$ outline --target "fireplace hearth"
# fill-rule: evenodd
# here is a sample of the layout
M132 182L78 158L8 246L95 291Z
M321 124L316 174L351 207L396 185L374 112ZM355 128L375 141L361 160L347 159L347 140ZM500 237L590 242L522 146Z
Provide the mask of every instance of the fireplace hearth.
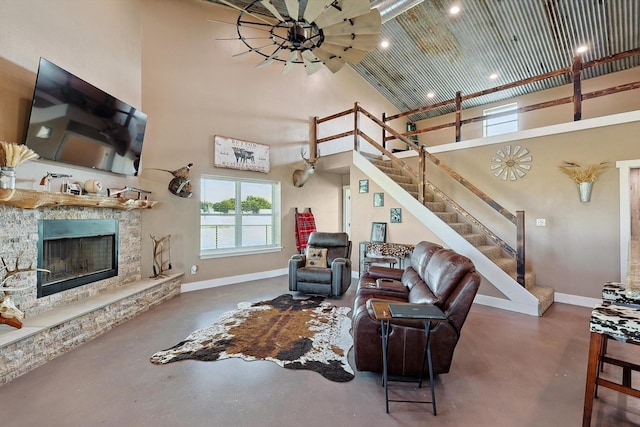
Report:
M37 275L37 297L39 298L53 294L118 275L118 220L112 219L67 219L63 220L44 220L38 221L39 240L38 245L38 268L45 269L50 272L39 271Z

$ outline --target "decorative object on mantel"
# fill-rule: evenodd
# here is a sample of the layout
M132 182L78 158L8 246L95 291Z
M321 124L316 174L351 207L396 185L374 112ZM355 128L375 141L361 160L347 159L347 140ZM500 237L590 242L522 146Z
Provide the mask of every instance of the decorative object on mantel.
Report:
M50 191L50 184L52 180L52 179L59 178L69 178L73 175L56 173L47 172L47 174L42 178L39 185L44 187L45 191Z
M24 209L34 209L44 207L75 206L101 208L112 208L121 210L144 209L150 209L158 203L157 201L127 199L119 197L113 197L77 196L68 194L37 191L33 190L11 189L0 189L0 204L8 205Z
M103 188L103 185L101 181L94 179L89 179L84 182L83 187L84 191L87 193L91 194L98 195L102 192Z
M19 260L21 253L16 258L14 270L10 270L4 258L0 258L2 265L0 268L0 272L4 272L5 276L0 283L0 324L6 324L15 328L20 329L22 326L22 321L24 318L24 313L17 308L10 298L9 294L12 292L24 290L29 288L29 286L17 287L7 287L6 283L8 279L20 273L27 272L34 272L38 271L45 272L51 272L45 269L35 268L31 264L26 268L19 268Z
M194 163L190 163L185 166L175 170L170 170L155 168L145 168L147 169L164 171L172 174L174 177L170 182L168 186L169 191L173 194L180 197L185 198L190 198L192 195L192 186L189 179L189 172Z
M157 239L152 235L150 236L154 243L153 246L153 271L154 275L151 278L165 277L168 270L172 269L170 249L170 234L159 239Z
M140 200L142 193L149 194L153 192L129 186L126 186L122 188L108 188L107 193L108 197L117 197L122 198L127 193L132 192L137 194L136 200ZM145 198L146 200L146 195Z
M571 178L577 185L580 201L584 203L590 201L591 194L593 183L597 181L602 174L610 167L609 162L605 161L595 164L584 166L574 162L563 161L562 165L558 166L560 170Z
M0 189L15 189L15 168L20 165L30 160L37 159L39 156L32 150L23 144L12 143L4 141L0 141L0 166Z

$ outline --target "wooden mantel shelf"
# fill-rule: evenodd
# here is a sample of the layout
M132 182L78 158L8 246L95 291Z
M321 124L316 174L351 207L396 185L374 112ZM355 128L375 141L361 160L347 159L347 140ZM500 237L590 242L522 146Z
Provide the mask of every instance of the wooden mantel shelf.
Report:
M12 189L14 190L0 189L0 204L10 205L16 207L26 209L34 209L42 207L55 206L70 206L93 207L110 208L123 210L142 209L149 209L156 205L158 201L126 199L124 198L75 195L59 193L41 192L33 190Z

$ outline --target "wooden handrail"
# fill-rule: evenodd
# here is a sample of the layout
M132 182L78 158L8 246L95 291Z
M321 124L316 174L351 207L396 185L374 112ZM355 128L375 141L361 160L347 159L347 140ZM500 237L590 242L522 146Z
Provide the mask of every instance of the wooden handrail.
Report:
M573 121L582 119L582 101L614 93L640 88L640 82L633 82L588 93L582 95L582 71L611 62L628 58L633 56L640 55L640 48L636 48L587 62L582 62L581 58L577 56L573 58L572 65L556 70L466 95L457 92L455 98L392 115L383 115L384 121L388 122L402 117L424 113L442 107L452 105L455 110L455 118L452 122L404 133L405 136L413 136L450 127L455 127L454 141L461 141L461 128L465 124L486 120L487 116L480 116L466 119L462 119L462 103L475 98L537 82L543 80L564 75L571 79L573 88L573 96L557 99L520 108L504 114L509 114L532 111L573 102ZM397 138L390 136L385 136L384 142ZM491 116L498 117L499 113Z
M319 139L313 137L318 134L316 128L312 133L312 144L319 144L354 134L354 149L360 152L359 137L363 139L411 176L418 180L420 187L418 194L419 201L423 204L426 187L437 196L451 206L454 210L465 218L486 236L507 253L516 258L522 265L518 264L517 271L523 273L518 275L518 283L524 286L524 246L514 249L469 213L450 197L426 179L426 160L429 160L446 172L454 179L486 203L505 218L515 225L518 231L516 240L519 244L524 242L524 221L510 212L433 155L427 151L425 147L421 147L376 117L356 102L353 109L320 119L314 117L314 126L349 114L354 114L354 130L337 134ZM413 150L419 152L419 171L415 171L412 167L389 151L360 129L359 113L361 113L382 128L382 137L387 133L400 140Z

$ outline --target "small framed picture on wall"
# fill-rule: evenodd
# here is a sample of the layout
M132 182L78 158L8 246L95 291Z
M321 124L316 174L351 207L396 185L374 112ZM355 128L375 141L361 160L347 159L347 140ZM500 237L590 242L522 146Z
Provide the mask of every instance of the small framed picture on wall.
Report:
M373 193L373 206L376 207L380 207L384 206L384 193Z
M369 191L369 181L365 179L363 180L359 180L359 193L368 193Z
M378 222L374 222L372 225L371 236L370 241L373 242L383 243L386 242L386 223Z
M402 221L401 212L401 208L391 208L390 211L390 222L393 223L401 223Z

